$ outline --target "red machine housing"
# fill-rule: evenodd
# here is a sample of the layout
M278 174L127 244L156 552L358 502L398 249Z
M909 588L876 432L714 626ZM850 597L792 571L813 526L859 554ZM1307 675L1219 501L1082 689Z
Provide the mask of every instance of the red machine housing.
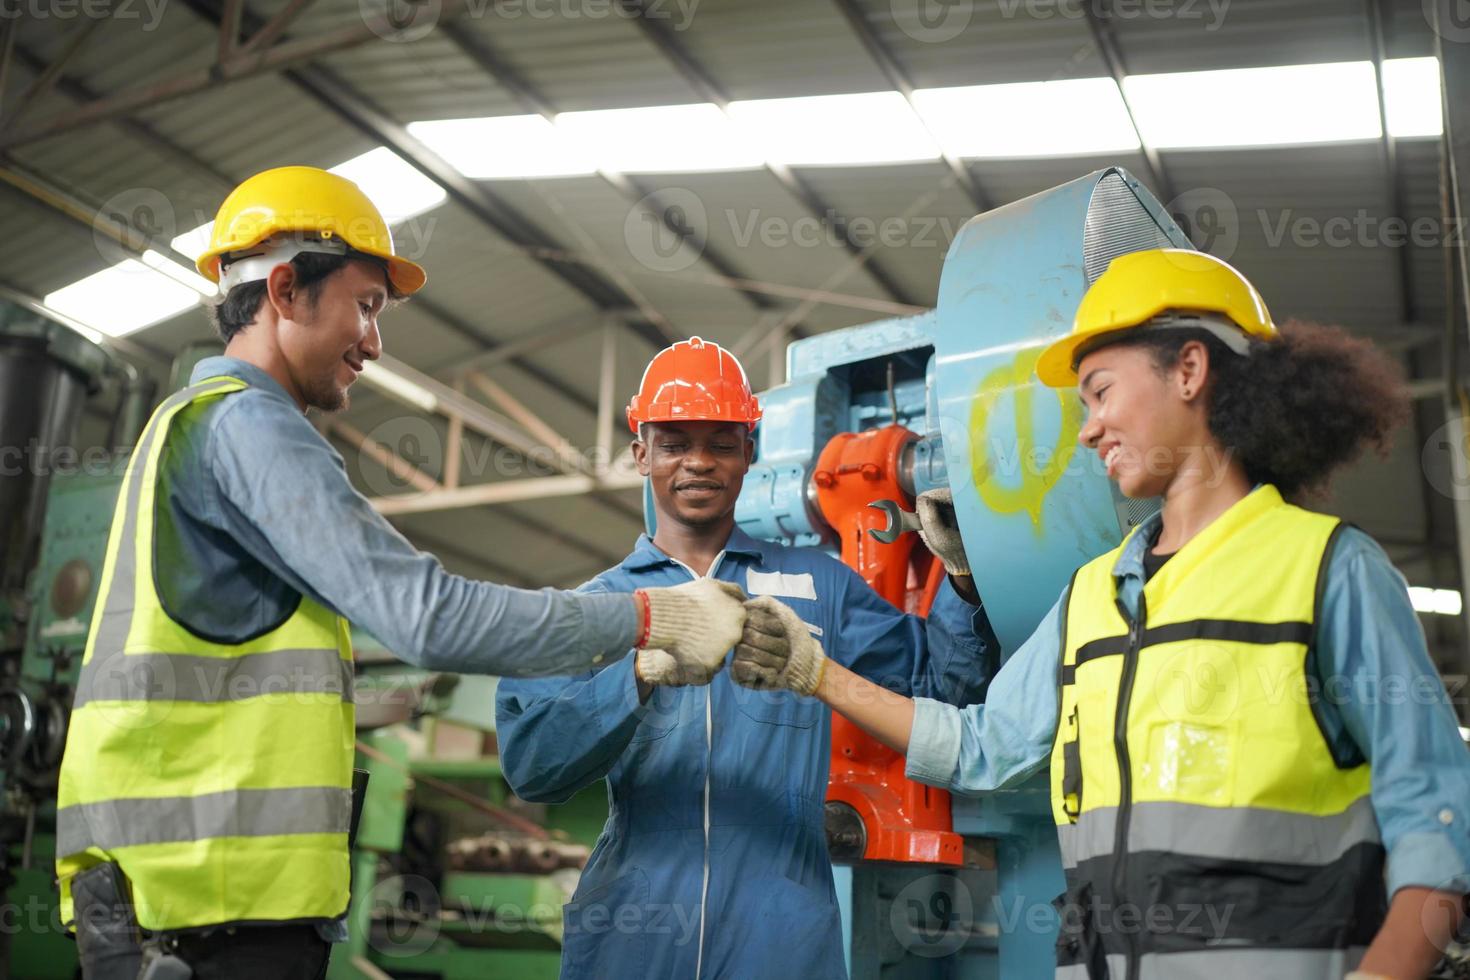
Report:
M868 505L883 498L897 501L906 511L914 508L913 496L902 484L903 450L918 437L903 426L891 425L858 433L842 433L831 439L820 455L813 476L819 509L840 538L842 560L858 572L876 592L896 607L926 617L944 577L944 568L926 549L916 534L904 533L889 545L874 539L867 531L886 527L886 515ZM907 780L904 757L862 732L855 724L834 713L832 720L832 755L827 800L852 806L863 822L866 840L862 859L959 866L962 862L962 837L953 832L949 792Z

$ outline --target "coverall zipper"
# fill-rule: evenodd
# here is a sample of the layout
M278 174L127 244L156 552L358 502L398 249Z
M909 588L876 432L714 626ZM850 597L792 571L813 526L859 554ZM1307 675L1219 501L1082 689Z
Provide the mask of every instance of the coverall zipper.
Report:
M703 854L698 945L695 980L699 980L702 973L702 965L705 940L705 922L710 871L709 851L710 845L710 788L713 757L712 732L712 686L705 685L705 695L706 772L703 791ZM714 577L725 555L723 549L712 562L707 576L699 576L688 566L676 559L671 559L695 579L703 577Z

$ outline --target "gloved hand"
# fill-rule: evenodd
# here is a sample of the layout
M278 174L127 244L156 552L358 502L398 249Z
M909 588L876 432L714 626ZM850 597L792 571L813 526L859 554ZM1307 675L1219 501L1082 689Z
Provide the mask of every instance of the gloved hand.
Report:
M636 666L639 677L647 683L672 686L708 684L723 666L727 654L740 638L745 621L744 592L735 584L708 578L702 578L674 587L640 590L638 594L645 602L646 622L643 642L637 654Z
M812 695L818 688L827 660L820 644L810 633L807 626L791 608L770 596L762 596L746 603L745 627L732 660L732 677L738 684L755 689L789 689L803 695Z
M923 492L916 498L916 512L920 521L919 533L925 545L942 563L949 574L955 576L970 576L971 572L954 509L952 489L939 488Z

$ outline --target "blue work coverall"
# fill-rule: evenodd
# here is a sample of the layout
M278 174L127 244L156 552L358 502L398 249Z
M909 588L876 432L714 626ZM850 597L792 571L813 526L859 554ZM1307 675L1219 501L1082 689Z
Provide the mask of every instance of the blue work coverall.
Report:
M753 691L734 684L727 669L707 687L659 687L640 705L631 656L572 678L502 681L497 698L497 725L503 773L517 794L528 801L555 803L606 777L611 814L565 914L562 978L846 978L838 909L822 823L830 754L830 712L821 702L786 691ZM891 689L962 705L979 700L1000 654L983 610L961 600L946 582L927 622L902 613L874 593L853 570L820 551L759 542L736 528L710 573L755 595L773 595L793 608L835 661ZM645 535L629 557L582 587L588 591L621 591L677 584L695 577L690 569L659 551Z

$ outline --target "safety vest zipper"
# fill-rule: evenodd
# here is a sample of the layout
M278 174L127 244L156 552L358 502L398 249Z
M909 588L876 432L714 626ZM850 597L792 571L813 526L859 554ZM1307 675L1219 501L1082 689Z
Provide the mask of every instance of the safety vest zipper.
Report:
M1115 600L1120 613L1129 624L1129 639L1118 690L1114 729L1115 752L1119 774L1119 804L1115 830L1113 879L1112 884L1113 918L1115 925L1123 899L1128 833L1132 804L1131 779L1131 763L1127 738L1127 721L1141 643L1147 616L1145 595L1139 592L1137 617L1132 617L1120 597ZM1127 980L1137 980L1139 963L1136 934L1129 932L1124 935L1127 947Z

